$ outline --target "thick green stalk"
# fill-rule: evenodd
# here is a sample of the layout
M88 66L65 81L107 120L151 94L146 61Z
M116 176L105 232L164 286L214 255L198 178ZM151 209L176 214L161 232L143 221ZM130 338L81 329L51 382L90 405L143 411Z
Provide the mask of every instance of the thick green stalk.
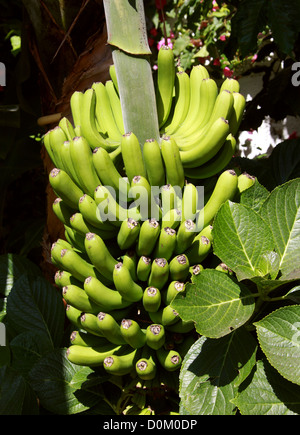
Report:
M143 0L104 0L104 5L107 25L108 37L108 43L112 46L113 52L113 60L115 65L118 83L124 123L126 133L134 131L142 147L146 139L155 139L160 142L159 129L154 85L151 65L149 59L151 52L148 43L145 19Z

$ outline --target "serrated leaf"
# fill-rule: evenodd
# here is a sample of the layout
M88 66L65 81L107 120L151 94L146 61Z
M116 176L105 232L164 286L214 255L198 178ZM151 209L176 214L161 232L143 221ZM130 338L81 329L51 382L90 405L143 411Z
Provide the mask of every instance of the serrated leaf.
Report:
M194 321L196 330L202 335L213 338L218 338L228 334L233 330L238 328L249 320L255 308L255 302L251 292L244 286L222 272L211 269L206 269L194 278L193 284L188 284L184 295L179 295L172 301L171 305L178 313L181 318L185 321Z
M292 384L280 376L276 370L266 361L258 361L253 377L249 383L232 402L238 406L239 410L242 415L300 415L300 390L299 386Z
M49 411L58 415L65 415L76 414L86 410L97 404L100 399L100 395L95 392L85 391L82 387L83 383L88 380L88 376L93 372L90 368L72 364L66 357L66 349L55 349L54 351L42 357L38 363L34 366L29 375L29 380L32 387L36 393L43 407Z
M231 269L236 273L238 280L250 279L253 277L261 275L259 268L259 264L261 261L261 256L268 252L273 251L274 245L271 232L264 220L254 211L243 205L228 201L221 206L217 214L214 222L213 231L214 242L213 246L215 255Z
M256 343L251 334L242 327L228 336L218 339L212 339L201 337L190 349L184 359L180 374L180 396L181 400L180 405L181 413L187 415L233 415L235 412L235 407L231 402L237 393L239 385L249 376L256 361Z
M276 250L280 257L280 261L279 268L281 272L281 280L297 279L300 278L300 263L294 259L300 259L300 178L290 181L278 187L272 191L269 197L261 207L260 214L271 230Z
M7 299L7 321L18 334L27 331L32 331L46 335L53 347L58 347L62 341L65 313L62 297L59 292L44 278L39 276L35 277L30 277L26 275L22 275L14 284Z
M254 211L259 212L260 209L262 205L270 194L268 190L262 185L261 185L257 179L256 178L254 185L250 188L252 189L247 189L241 193L240 202L241 204L246 206L250 208Z
M288 380L296 384L300 385L300 367L299 363L300 359L300 305L295 306L286 306L274 311L258 322L254 323L256 327L258 339L261 347L268 360L275 369L284 377Z

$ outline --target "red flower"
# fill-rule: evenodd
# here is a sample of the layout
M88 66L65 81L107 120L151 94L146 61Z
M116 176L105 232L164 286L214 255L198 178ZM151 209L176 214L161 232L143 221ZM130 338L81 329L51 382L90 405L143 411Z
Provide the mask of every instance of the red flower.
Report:
M223 72L224 76L229 78L233 76L233 72L232 69L231 71L229 67L225 67L223 70Z
M155 0L155 4L157 9L162 9L166 6L167 2L167 0Z
M150 34L155 37L158 35L158 32L156 28L152 28L150 31Z
M298 135L296 131L295 131L291 133L288 138L289 140L294 139L298 139Z
M218 58L214 59L213 64L215 66L220 66L221 65L220 60L221 59Z

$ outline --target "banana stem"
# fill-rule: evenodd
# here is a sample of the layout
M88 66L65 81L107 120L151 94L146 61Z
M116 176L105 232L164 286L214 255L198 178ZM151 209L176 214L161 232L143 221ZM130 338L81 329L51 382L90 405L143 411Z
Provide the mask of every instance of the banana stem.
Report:
M104 7L107 25L108 37L108 42L112 47L113 60L115 65L123 116L124 125L126 133L133 132L137 137L142 148L147 139L154 139L160 142L160 138L153 75L149 57L151 53L148 42L143 0L104 0Z

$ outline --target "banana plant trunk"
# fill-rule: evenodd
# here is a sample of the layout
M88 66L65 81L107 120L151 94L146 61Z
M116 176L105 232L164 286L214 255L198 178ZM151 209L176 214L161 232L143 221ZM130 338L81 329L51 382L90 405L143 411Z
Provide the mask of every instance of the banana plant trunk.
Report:
M137 137L142 148L147 139L153 139L160 140L156 101L152 70L150 62L150 57L151 53L148 42L145 16L143 0L104 0L104 7L106 19L108 36L108 43L111 47L113 60L115 66L123 115L124 125L126 133L133 132Z

